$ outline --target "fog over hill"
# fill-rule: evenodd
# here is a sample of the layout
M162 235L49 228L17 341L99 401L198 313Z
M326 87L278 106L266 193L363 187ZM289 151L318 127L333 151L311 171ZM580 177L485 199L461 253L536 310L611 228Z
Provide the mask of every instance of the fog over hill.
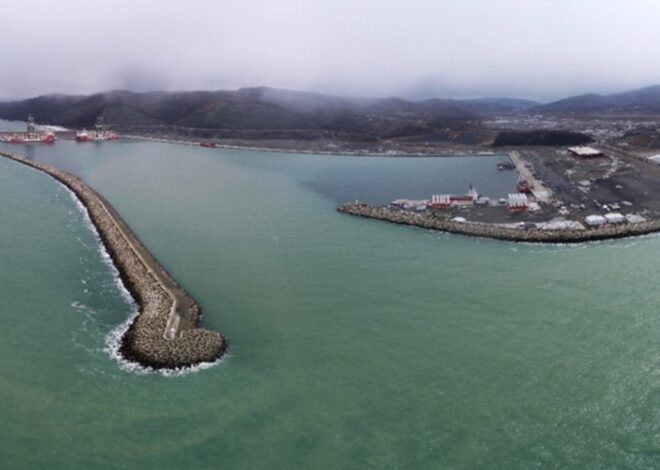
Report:
M218 90L260 85L341 95L376 97L393 95L416 101L440 96L458 99L498 96L517 96L545 102L589 92L606 94L660 82L656 45L660 43L660 2L652 0L617 1L587 0L454 0L418 1L344 0L212 1L141 0L136 2L114 2L71 0L3 0L0 18L0 96L27 97L54 92L90 94L98 90L125 89L135 91Z
M660 85L612 95L585 94L542 105L533 101L510 98L490 98L463 100L442 99L438 98L416 101L394 98L362 98L328 95L262 87L215 91L173 92L160 91L140 93L124 90L115 90L86 96L54 94L23 100L0 103L0 118L24 121L29 113L39 122L76 128L92 126L99 115L104 115L106 123L119 128L129 128L133 126L171 126L185 128L242 130L272 130L325 131L366 134L375 137L386 137L425 134L440 130L457 129L478 123L480 118L495 115L530 113L571 115L576 114L606 113L624 115L647 114L651 115L660 114Z
M30 99L0 104L0 118L22 120L31 113L38 122L73 127L92 126L99 115L104 115L106 123L117 127L159 125L196 128L242 130L317 130L360 133L381 137L429 133L438 129L459 128L487 113L507 113L538 104L530 101L492 98L475 100L434 99L419 101L411 101L398 98L373 99L345 97L293 91L262 87L229 91L155 92L139 93L123 90L117 90L85 96L47 95Z
M572 97L534 108L533 111L557 113L575 113L579 114L590 113L601 113L660 114L660 85L656 85L640 89L611 95L588 94Z

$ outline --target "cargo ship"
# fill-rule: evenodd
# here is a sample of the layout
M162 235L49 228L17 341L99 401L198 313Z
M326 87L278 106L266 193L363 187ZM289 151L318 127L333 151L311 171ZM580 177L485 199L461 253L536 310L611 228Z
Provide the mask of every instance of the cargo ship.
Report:
M54 133L50 132L44 132L38 129L34 121L34 117L29 114L27 121L27 131L22 133L15 133L5 136L0 137L2 141L13 144L38 143L46 143L51 144L55 142L56 138Z
M98 116L94 129L95 130L88 131L84 128L82 131L76 132L75 140L78 142L88 142L97 141L114 140L119 139L119 135L116 132L108 130L104 124L103 116Z

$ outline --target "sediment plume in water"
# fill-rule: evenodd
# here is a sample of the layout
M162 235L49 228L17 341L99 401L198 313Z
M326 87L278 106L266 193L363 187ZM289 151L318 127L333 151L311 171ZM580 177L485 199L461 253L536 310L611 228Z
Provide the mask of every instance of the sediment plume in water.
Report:
M73 175L46 164L1 151L0 155L44 172L51 176L71 190L84 206L121 278L138 305L138 313L121 338L119 353L125 359L153 369L178 369L216 361L226 352L227 342L219 333L198 327L202 311L199 306L188 294L167 272L150 253L106 199Z

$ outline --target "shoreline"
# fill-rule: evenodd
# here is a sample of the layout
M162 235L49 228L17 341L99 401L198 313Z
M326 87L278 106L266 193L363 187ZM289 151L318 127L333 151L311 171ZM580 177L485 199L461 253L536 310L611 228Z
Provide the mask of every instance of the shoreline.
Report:
M247 145L225 144L214 142L216 146L208 149L216 149L239 150L312 155L350 156L357 157L409 157L438 158L467 156L474 157L490 157L506 155L510 152L505 147L501 151L493 150L488 150L488 147L477 149L473 146L452 148L440 147L434 147L424 151L389 150L371 151L365 148L352 150L338 148L325 150L308 148L264 147ZM187 140L165 137L153 137L134 134L122 134L121 139L140 140L177 145L187 145L204 148L199 144L205 139ZM380 144L385 146L390 144Z
M138 305L138 312L121 339L119 352L125 359L153 369L178 369L216 361L227 351L227 342L219 333L200 328L201 308L151 254L108 201L104 197L73 175L46 164L40 163L15 154L0 152L1 156L48 174L71 191L84 207L103 245L118 272L122 282Z
M349 215L444 232L482 238L487 238L512 242L522 242L542 244L571 244L625 238L644 235L660 231L660 219L642 222L617 225L608 225L600 227L580 230L574 229L540 229L514 228L496 224L472 222L458 222L437 217L432 214L415 213L392 209L385 207L375 207L362 203L356 202L342 205L337 208L338 212Z

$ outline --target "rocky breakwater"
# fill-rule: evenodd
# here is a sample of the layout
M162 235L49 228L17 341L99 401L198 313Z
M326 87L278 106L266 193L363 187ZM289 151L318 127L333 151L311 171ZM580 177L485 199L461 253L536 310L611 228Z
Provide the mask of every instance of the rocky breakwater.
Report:
M524 226L514 227L497 224L489 224L485 223L454 221L434 212L429 211L421 212L413 212L383 207L377 207L358 202L343 204L337 210L342 213L396 223L452 233L503 240L536 243L578 243L599 240L621 238L646 234L660 231L660 220L652 220L633 224L607 225L595 228L583 229L552 229L530 228Z
M201 308L173 279L144 246L106 199L75 176L49 165L1 151L0 155L47 173L70 189L85 206L105 246L117 268L123 281L138 304L140 310L121 340L120 351L124 358L155 369L175 369L213 361L222 356L226 349L226 341L220 334L199 327Z

